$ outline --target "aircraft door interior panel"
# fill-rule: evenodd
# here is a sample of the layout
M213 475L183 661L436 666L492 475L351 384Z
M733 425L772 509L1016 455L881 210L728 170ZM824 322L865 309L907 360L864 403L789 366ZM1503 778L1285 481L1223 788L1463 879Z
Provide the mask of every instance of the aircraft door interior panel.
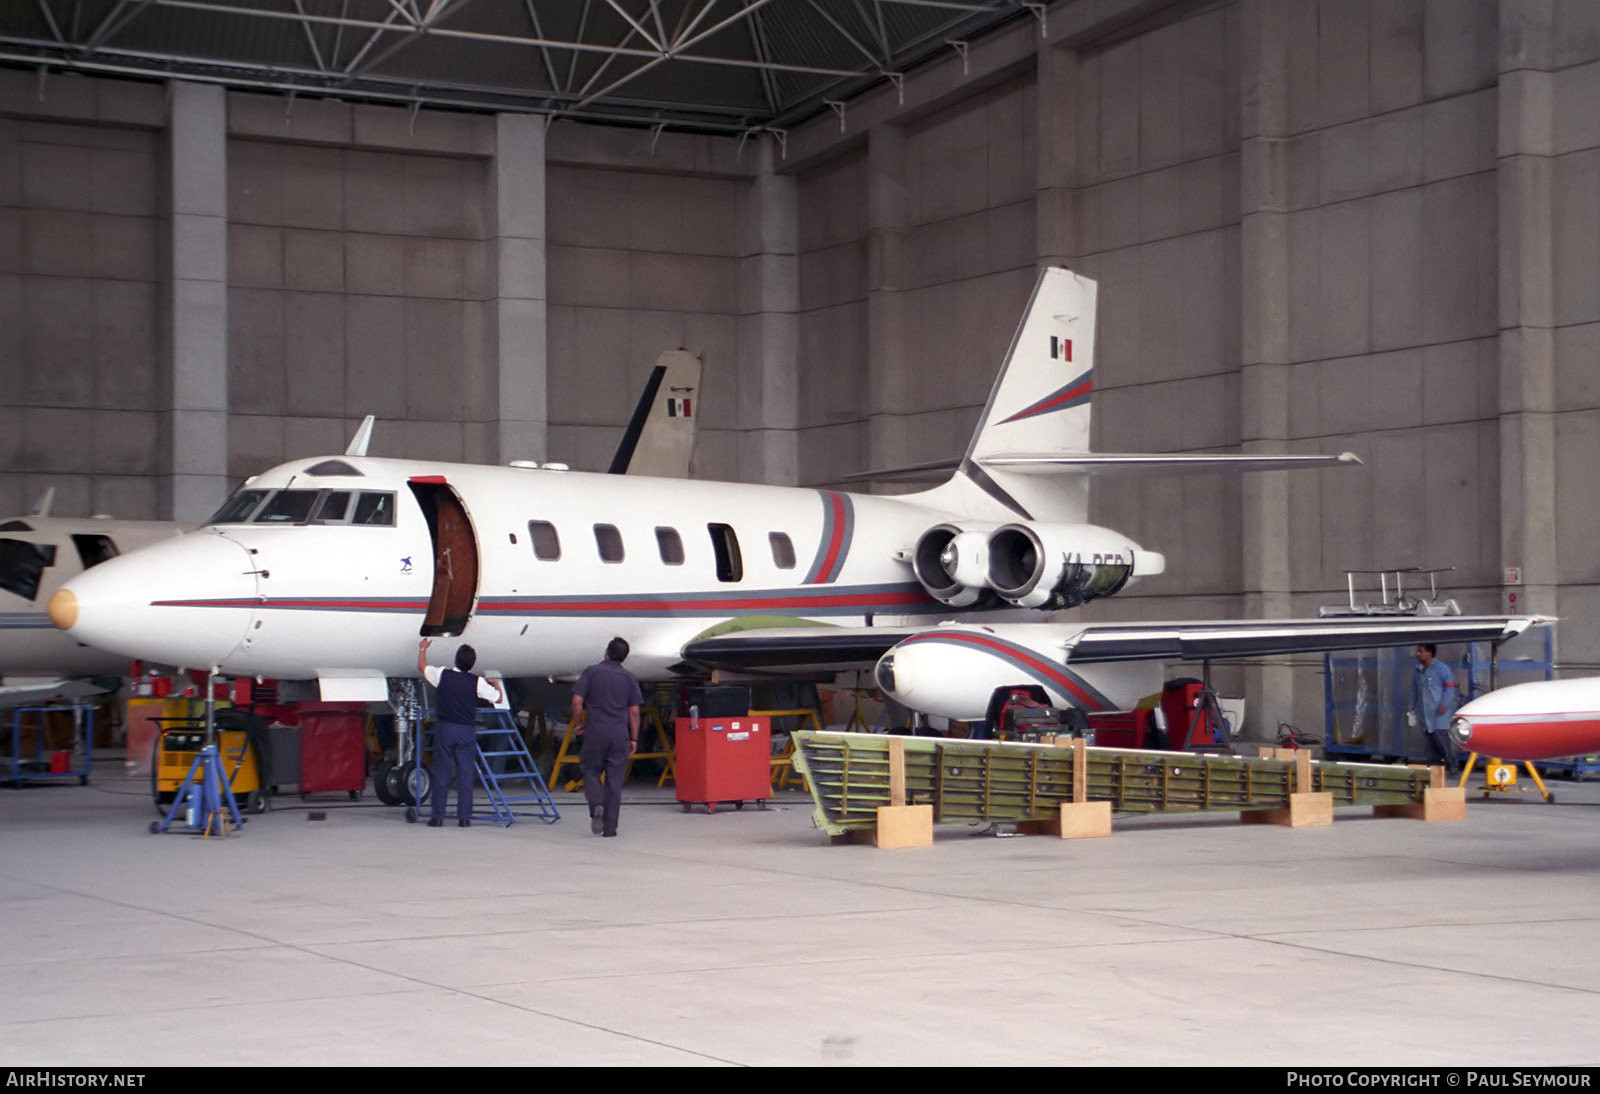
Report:
M478 575L478 558L475 535L469 517L454 491L445 483L413 480L410 485L426 517L433 545L434 577L430 601L421 634L425 636L459 636L469 621L477 589Z

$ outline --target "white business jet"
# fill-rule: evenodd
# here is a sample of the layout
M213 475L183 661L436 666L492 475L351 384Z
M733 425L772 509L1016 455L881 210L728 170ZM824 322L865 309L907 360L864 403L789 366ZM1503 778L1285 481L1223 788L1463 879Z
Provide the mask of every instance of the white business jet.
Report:
M194 524L119 519L107 516L67 518L50 515L55 491L48 487L31 514L0 519L0 708L65 696L76 697L98 690L80 683L83 677L117 677L127 672L129 656L89 646L55 628L46 612L46 603L64 583L88 569L133 550L193 530ZM610 473L685 478L691 472L701 360L681 348L660 354L610 464ZM365 422L351 448L364 453L372 428Z
M249 480L201 530L109 562L71 582L49 602L51 618L77 640L125 654L232 674L318 680L323 699L383 699L387 677L415 676L418 636L459 637L477 647L479 663L509 676L571 678L620 633L633 645L629 666L645 679L730 671L818 671L874 665L886 690L914 710L956 718L980 717L995 686L1037 683L1060 706L1124 709L1159 685L1158 661L1212 648L1264 652L1507 637L1533 620L1367 620L1357 639L1345 620L1148 625L1048 624L1041 614L1112 595L1165 567L1164 558L1115 531L1086 523L1091 474L1316 468L1358 463L1353 455L1111 455L1089 453L1096 285L1064 268L1043 270L971 443L951 479L928 491L893 497L814 489L607 476L531 467L492 467L372 458L356 454L291 461Z

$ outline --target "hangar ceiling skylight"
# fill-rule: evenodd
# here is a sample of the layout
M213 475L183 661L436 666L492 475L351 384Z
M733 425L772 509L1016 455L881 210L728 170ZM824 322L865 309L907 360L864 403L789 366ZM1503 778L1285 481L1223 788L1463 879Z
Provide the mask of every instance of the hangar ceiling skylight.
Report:
M93 73L210 80L238 87L478 110L531 111L595 121L720 132L789 126L879 81L897 80L909 69L1011 19L1043 15L1044 4L1013 0L8 0L0 5L0 64Z

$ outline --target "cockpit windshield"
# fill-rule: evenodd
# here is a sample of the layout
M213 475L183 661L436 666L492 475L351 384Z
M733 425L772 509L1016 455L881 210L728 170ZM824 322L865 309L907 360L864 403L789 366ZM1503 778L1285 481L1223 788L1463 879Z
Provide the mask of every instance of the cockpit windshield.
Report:
M301 523L307 520L318 495L317 490L281 490L274 494L252 519L252 523Z
M27 600L34 600L37 596L44 569L54 564L56 547L7 538L0 538L0 588L13 593Z
M394 492L303 489L265 490L251 489L238 491L207 523L211 525L252 523L337 525L342 524L393 526L395 522L395 496Z
M206 523L215 524L241 523L246 522L269 491L263 490L246 490L237 491Z

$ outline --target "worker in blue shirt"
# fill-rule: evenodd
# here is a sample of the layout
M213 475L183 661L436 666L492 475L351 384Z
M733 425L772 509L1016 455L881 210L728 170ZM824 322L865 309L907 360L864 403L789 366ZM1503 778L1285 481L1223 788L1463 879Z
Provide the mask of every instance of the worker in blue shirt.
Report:
M1424 644L1417 647L1416 654L1417 667L1414 673L1407 713L1414 713L1428 743L1430 760L1443 765L1447 772L1454 775L1455 763L1454 749L1448 731L1457 693L1452 671L1436 658L1436 645Z

